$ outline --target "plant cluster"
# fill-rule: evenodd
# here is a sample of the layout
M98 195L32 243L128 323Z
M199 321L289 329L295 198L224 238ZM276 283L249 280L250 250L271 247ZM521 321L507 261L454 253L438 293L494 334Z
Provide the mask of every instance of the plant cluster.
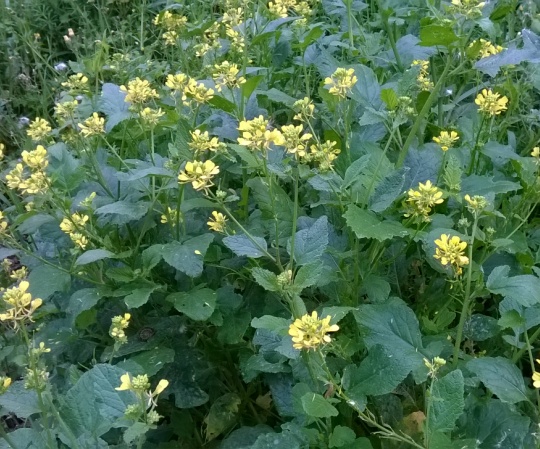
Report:
M540 445L540 234L536 212L540 199L540 76L538 7L529 1L247 0L136 2L96 0L85 6L54 0L48 14L66 33L44 27L38 0L0 6L0 39L7 41L10 58L0 60L0 69L28 77L28 93L16 99L20 84L2 83L0 163L0 327L0 439L0 448L110 448L379 449L534 449Z

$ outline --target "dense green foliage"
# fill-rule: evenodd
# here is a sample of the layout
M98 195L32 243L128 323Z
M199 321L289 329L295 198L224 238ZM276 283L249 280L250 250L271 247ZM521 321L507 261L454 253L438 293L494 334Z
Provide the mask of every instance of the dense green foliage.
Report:
M379 449L535 449L540 440L540 266L540 230L536 211L540 198L540 25L535 1L323 0L104 1L10 0L0 4L0 86L0 202L0 281L4 291L0 306L0 448L66 448Z

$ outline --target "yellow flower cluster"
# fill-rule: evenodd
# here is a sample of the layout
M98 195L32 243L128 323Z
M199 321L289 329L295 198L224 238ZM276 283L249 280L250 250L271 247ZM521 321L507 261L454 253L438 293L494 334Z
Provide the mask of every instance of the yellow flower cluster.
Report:
M293 154L298 158L302 158L306 157L307 153L307 143L313 136L309 133L304 133L302 125L295 126L293 125L286 125L281 128L281 133L283 137L283 141L282 144L286 149L288 153Z
M24 324L27 321L32 322L32 315L42 304L42 300L39 298L32 299L32 295L27 292L30 284L26 281L22 281L18 286L7 289L4 293L2 300L6 303L8 308L4 313L0 313L0 321L11 321L14 328Z
M507 109L508 98L492 91L491 89L484 89L476 96L475 103L479 106L479 110L485 114L491 116L499 115Z
M443 233L439 239L435 240L436 250L434 258L440 260L442 265L446 266L450 265L454 270L454 272L459 276L462 272L462 267L469 264L469 258L463 254L467 246L467 243L463 241L457 236L451 236Z
M479 45L479 50L478 54L480 58L485 58L499 53L505 49L501 46L492 44L491 42L484 39L480 39L472 42L469 46L470 49Z
M282 145L284 141L281 132L275 129L273 130L269 130L269 121L261 115L251 120L240 121L238 129L241 133L241 137L237 139L238 143L247 147L254 151L259 151L266 152L272 143L276 145Z
M70 101L65 101L61 103L57 103L54 108L55 114L58 120L62 122L71 118L72 118L79 104L77 100L68 100Z
M220 48L221 45L219 41L220 22L214 22L209 28L205 30L202 37L202 41L194 46L195 53L197 57L202 57L211 50Z
M446 365L446 360L442 358L438 357L433 357L435 358L431 361L425 358L423 359L424 363L424 365L428 368L429 372L428 374L430 377L435 378L437 374L437 373L440 369L441 368Z
M333 166L333 161L337 158L341 151L339 148L336 148L337 142L335 141L327 141L311 145L310 149L310 153L308 157L307 156L307 161L312 161L316 163L320 171L325 172L332 170Z
M214 71L212 75L216 85L216 89L221 92L224 86L230 89L236 88L245 83L246 79L242 76L239 77L238 75L240 71L237 64L232 64L227 61L222 62L224 63L214 65Z
M305 97L301 100L296 101L293 105L293 109L296 113L294 117L293 116L294 120L305 122L309 121L309 119L313 118L314 114L315 107L313 103L309 97Z
M192 141L188 145L194 152L196 156L201 153L207 151L216 152L225 149L226 145L220 142L217 137L210 137L208 131L200 132L202 131L198 129L190 133Z
M433 141L438 144L445 153L448 149L452 148L455 142L459 141L459 134L455 131L441 131L440 135L436 137L433 137Z
M408 197L404 205L406 210L405 215L407 217L419 218L423 221L429 221L428 215L430 214L433 207L443 202L443 192L437 187L433 185L429 179L424 183L419 183L417 190L411 189L408 192Z
M540 373L535 370L533 373L532 377L533 383L534 388L540 389ZM540 364L540 359L536 359L536 363L539 364Z
M5 154L6 147L5 144L1 143L0 144L0 160L2 160L4 158Z
M485 1L473 0L452 0L451 4L448 8L450 12L461 14L469 18L476 18L482 16L482 9L485 5Z
M157 90L153 89L149 81L141 79L138 77L128 82L127 87L124 85L120 86L121 91L126 93L125 101L134 105L141 105L151 100L159 97Z
M288 333L292 338L294 348L299 349L315 350L324 344L331 342L331 338L327 334L330 332L335 332L339 330L339 326L335 324L330 326L331 316L328 316L323 319L319 319L316 311L313 311L311 315L307 314L296 320L290 325Z
M8 389L12 382L12 379L9 377L4 376L0 376L0 395L5 393Z
M119 391L130 391L134 392L140 403L128 406L125 411L125 416L129 419L138 420L143 416L145 422L150 425L156 423L161 417L155 410L157 403L157 397L168 387L169 383L166 379L161 379L153 392L150 388L150 382L147 375L139 375L132 378L127 372L120 377L121 385L115 389Z
M203 83L198 83L195 79L190 79L187 84L184 90L184 95L183 99L186 104L185 97L190 98L194 100L197 104L203 104L209 102L214 96L214 90L206 87Z
M411 63L413 67L419 67L420 69L417 78L417 83L421 90L425 91L429 91L433 89L434 85L430 78L429 73L429 61L425 60L415 60Z
M223 233L225 232L227 217L223 214L217 211L212 211L212 215L207 223L208 226L210 230L217 232Z
M122 316L116 316L112 318L110 327L109 334L115 341L115 344L120 345L127 343L127 338L124 331L128 327L131 316L128 312Z
M219 168L211 159L204 162L196 161L186 163L185 167L178 176L178 180L180 184L191 183L193 188L196 190L207 190L214 185L212 180L219 172Z
M42 118L37 117L33 122L31 122L27 130L27 135L34 141L42 141L46 139L51 133L52 129L48 121Z
M486 198L484 196L476 195L472 197L470 195L466 194L464 198L467 203L467 207L471 213L476 213L480 212L488 206L488 202Z
M16 281L21 281L27 277L28 276L28 272L27 268L23 266L24 267L22 267L11 272L9 276L10 278L15 280ZM2 226L0 223L0 227Z
M161 223L164 224L170 223L171 227L175 227L177 222L178 217L178 213L179 213L177 209L172 209L171 207L167 207L167 211L166 214L162 214L161 217Z
M78 126L80 128L81 134L85 137L89 137L97 135L102 135L105 131L104 126L105 122L104 118L100 117L97 112L94 112L91 117L87 118L83 123L79 123Z
M329 93L340 98L345 99L350 92L352 88L357 82L357 78L353 69L338 68L330 77L325 78L324 82L325 86L329 86Z
M147 107L140 111L139 115L142 121L149 125L151 127L155 127L158 123L160 118L166 114L160 109L162 108L155 109Z
M21 163L16 164L15 168L6 175L6 183L10 189L19 189L21 193L31 195L45 192L48 188L50 181L44 170L48 166L47 151L42 145L38 145L35 150L29 152L23 150L22 157L24 165ZM25 176L25 165L30 171L30 176Z
M536 163L539 164L540 162L540 147L534 147L531 152L531 157L535 158L536 159Z
M186 25L188 21L187 17L178 14L174 14L169 11L164 11L157 15L154 20L154 24L160 27L165 30L162 37L165 42L166 46L171 46L175 45L180 32Z
M70 94L74 94L82 92L87 90L88 79L85 75L81 73L76 73L78 74L71 75L66 82L61 83L62 86L67 88Z
M85 249L88 243L87 237L83 235L82 231L83 232L87 222L89 221L89 216L84 214L80 214L76 212L72 214L69 218L67 217L63 219L60 225L61 230L69 236L73 243L81 249Z
M268 3L268 9L271 14L276 17L285 18L289 16L289 11L294 11L298 15L306 17L312 14L312 10L311 5L306 1L302 1L298 2L295 0L274 0Z

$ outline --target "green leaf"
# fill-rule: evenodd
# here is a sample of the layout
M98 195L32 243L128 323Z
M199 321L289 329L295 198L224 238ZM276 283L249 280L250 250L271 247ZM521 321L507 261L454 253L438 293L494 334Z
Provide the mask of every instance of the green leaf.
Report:
M304 289L313 285L316 285L320 279L323 267L321 263L311 263L302 266L297 272L294 278L294 288L300 293Z
M3 437L0 441L0 449L42 449L49 448L46 438L45 432L41 432L37 429L29 428L18 428L8 433L11 443L15 446L9 445ZM56 449L57 447L56 443L52 443L55 445L50 449Z
M136 403L136 398L133 392L115 390L120 384L120 378L125 372L119 368L108 364L98 364L82 375L76 384L65 395L60 412L63 419L75 437L90 436L98 437L109 431L114 425L116 420L123 416L126 408L130 404Z
M382 89L381 92L381 98L384 102L385 103L388 110L394 110L397 108L398 104L398 97L396 93L393 89L389 88L387 89Z
M220 342L224 344L236 344L242 342L245 334L250 324L251 316L250 311L244 310L233 313L224 315L224 324L218 331L217 337Z
M330 436L329 441L329 447L332 448L340 447L344 446L349 443L353 442L356 438L356 434L351 428L339 425L337 425Z
M257 96L265 96L274 102L281 103L292 109L293 104L298 100L296 98L292 97L285 93L275 88L271 89L266 91L261 90L256 92Z
M281 290L277 279L277 275L268 270L258 267L252 268L252 274L256 282L267 291L276 291Z
M403 192L403 188L405 181L406 175L409 169L406 167L395 171L386 176L377 186L369 199L369 209L377 213L385 212L392 204Z
M86 288L77 291L71 295L68 305L66 309L66 313L70 316L72 323L76 322L78 316L83 312L92 309L98 302L102 295L99 289L93 288Z
M228 236L223 239L223 243L238 256L246 256L252 258L256 258L263 257L267 248L267 243L265 239L260 237L252 237L253 241L244 234L236 234L238 235Z
M251 427L241 427L235 430L225 439L222 442L219 449L253 449L253 445L261 435L269 433L275 435L273 432L271 427L259 423L257 426Z
M0 396L0 406L8 412L13 414L22 419L25 419L34 414L40 412L37 394L34 390L29 390L25 389L24 384L26 382L22 381L14 381L5 393Z
M158 373L163 368L165 364L174 362L175 352L173 349L162 347L158 347L148 351L144 351L134 355L128 359L119 362L116 366L128 372L133 376L145 374L152 376Z
M375 345L370 348L368 356L361 362L359 366L350 365L344 370L342 382L346 391L354 390L354 395L379 396L393 392L398 385L407 377L414 365L413 362L402 357L399 358L380 345Z
M123 438L124 442L130 446L137 441L146 434L147 431L152 428L147 424L142 422L135 422L124 431Z
M467 368L478 376L484 385L492 391L502 402L515 403L528 400L526 394L526 389L523 377L520 371L512 362L505 358L501 357L482 357L484 358L473 359L467 363Z
M96 215L112 216L110 219L111 223L120 225L129 223L131 221L139 220L148 213L148 209L151 203L141 201L134 203L122 200L102 206L95 210Z
M408 235L408 231L401 223L388 220L382 221L372 212L360 208L354 205L349 205L347 212L343 215L346 220L348 226L354 231L358 238L372 238L381 241L387 240L396 236L403 237Z
M444 25L431 24L421 27L420 32L420 45L425 46L443 46L447 47L459 40L458 36L454 33L452 24Z
M129 309L136 308L140 307L148 302L151 294L156 290L162 286L157 285L152 286L140 288L133 290L129 295L125 296L124 301L126 305Z
M173 302L176 309L196 321L205 321L211 316L215 309L217 295L215 291L207 288L203 288L198 290L193 290L189 292L181 292L173 293L167 297L167 300Z
M74 265L84 265L100 260L108 258L114 257L114 253L110 251L103 249L96 249L90 250L85 252L78 257Z
M169 265L191 277L197 277L201 275L203 270L203 260L210 244L215 237L211 234L203 234L190 239L182 243L174 242L164 245L163 246L162 254L163 258Z
M464 194L469 194L470 196L479 195L483 196L491 194L505 193L518 190L522 187L519 183L503 180L494 181L493 177L476 175L472 175L463 179L461 190Z
M346 189L350 187L354 183L358 181L362 172L366 169L370 160L370 155L364 155L355 161L346 169L342 185L342 189Z
M57 222L52 216L45 214L37 214L34 212L30 212L18 217L16 221L21 221L17 228L17 230L22 234L33 234L42 226L49 223L53 223Z
M102 87L102 91L99 103L99 110L107 115L107 119L105 127L106 132L110 132L117 124L131 117L131 113L129 110L130 103L125 101L126 94L120 90L119 86L111 83L105 83Z
M427 431L430 436L436 432L451 432L454 428L457 420L463 412L465 404L464 401L464 380L462 372L459 369L451 372L442 378L433 380L432 393L428 400L430 402L429 413L427 419L428 427Z
M64 143L57 143L47 148L49 163L47 170L56 188L60 188L68 192L75 190L81 183L84 179L84 171L79 160L76 159L68 150Z
M486 287L491 293L503 295L514 300L525 307L529 307L534 305L540 303L540 279L533 275L521 275L509 277L510 267L506 265L496 267L490 274L486 282Z
M249 449L279 449L283 448L290 449L300 449L300 445L297 439L292 435L283 433L279 434L271 433L266 433L266 434L259 436L253 446L250 446Z
M265 329L273 331L278 333L283 330L288 328L291 322L290 320L270 315L266 315L259 318L252 318L251 326L256 329Z
M424 369L423 357L432 358L432 355L426 353L423 347L419 324L415 314L408 306L399 303L376 305L362 305L354 313L355 318L361 328L365 345L370 349L376 345L381 345L391 357L413 370Z
M235 393L227 393L218 398L212 403L208 415L205 417L204 422L206 426L206 440L211 441L234 425L236 421L239 408L241 401L240 397Z
M308 228L298 231L295 236L294 247L294 260L299 265L303 265L311 263L321 257L328 245L328 220L326 216L322 216ZM287 248L288 253L291 254L291 241L288 241Z
M28 278L29 285L29 291L34 298L40 298L44 300L51 296L54 292L67 290L67 289L71 283L71 276L67 273L56 268L56 267L49 265L40 265L32 270Z
M302 407L304 411L308 416L316 418L327 418L338 415L337 409L326 399L322 396L315 393L310 392L305 394L301 397L301 401Z

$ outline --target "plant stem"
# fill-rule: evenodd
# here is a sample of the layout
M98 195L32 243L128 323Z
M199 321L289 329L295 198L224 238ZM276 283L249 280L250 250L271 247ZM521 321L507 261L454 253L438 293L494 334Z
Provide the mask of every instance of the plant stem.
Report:
M445 81L451 66L452 59L449 54L448 59L443 72L437 82L425 103L417 118L410 131L396 164L396 168L400 168L402 167L410 147L420 127L423 120L428 114L435 99L442 86Z
M475 216L468 253L469 262L467 272L466 288L465 291L463 304L457 331L455 344L453 354L453 367L456 368L458 363L459 355L463 332L464 325L467 318L471 300L470 289L471 291L472 275L472 269L473 261L472 259L473 249L478 222L478 212L475 212Z
M288 264L289 269L293 270L294 258L295 236L297 227L298 209L298 192L299 172L297 167L293 169L294 171L294 203L293 218L291 239L290 250L291 257Z
M527 330L525 330L524 335L529 358L529 362L531 367L532 372L535 372L535 364L531 346L528 336L528 334ZM537 406L538 411L540 412L540 393L539 391L536 387L535 390Z
M516 363L527 349L526 345L525 347L524 345L513 357L511 362ZM540 335L540 326L533 334L530 338L529 341L530 344L534 343L536 340Z

